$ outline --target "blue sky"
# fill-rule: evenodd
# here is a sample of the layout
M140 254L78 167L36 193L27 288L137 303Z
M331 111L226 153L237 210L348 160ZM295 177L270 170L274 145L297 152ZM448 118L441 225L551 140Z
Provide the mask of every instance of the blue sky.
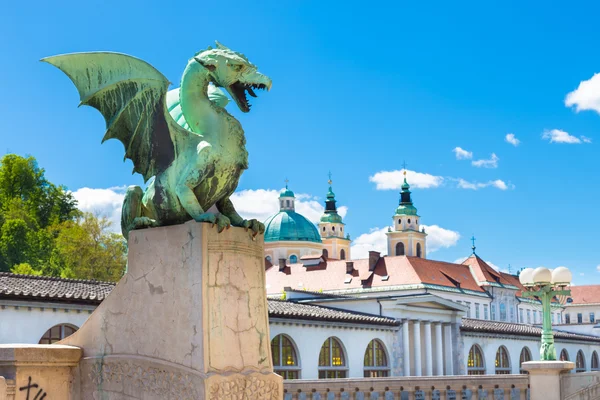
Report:
M83 207L112 213L120 200L120 186L142 183L139 176L131 176L131 163L122 163L123 147L116 140L100 145L105 122L94 108L77 108L77 91L61 72L37 60L45 56L78 51L108 50L128 53L150 62L177 85L188 58L217 40L243 53L274 81L272 91L259 93L250 115L228 106L245 127L251 164L238 186L245 214L258 216L271 211L272 203L264 207L261 199L271 199L287 177L293 190L302 195L302 211L317 216L327 188L327 171L332 170L338 203L345 206L347 230L360 246L382 246L378 230L388 226L398 201L398 189L377 190L398 185L398 172L405 159L413 187L413 198L424 223L439 247L429 258L453 261L470 253L470 236L476 234L478 255L501 268L565 265L575 271L575 283L600 283L598 238L600 182L597 165L600 119L600 80L591 79L600 69L597 21L600 5L593 1L555 5L551 2L379 2L368 8L364 2L281 1L243 2L62 1L62 6L36 1L27 3L13 2L3 5L0 48L1 132L0 151L34 155L51 180L79 193ZM521 142L516 146L505 141L510 132ZM457 159L456 147L463 149L463 159ZM569 105L565 105L566 96L574 90Z

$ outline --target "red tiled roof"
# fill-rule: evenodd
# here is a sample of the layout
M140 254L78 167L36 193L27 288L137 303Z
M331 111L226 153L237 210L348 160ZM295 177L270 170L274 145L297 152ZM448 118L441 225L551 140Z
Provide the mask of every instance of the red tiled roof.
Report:
M580 286L570 286L571 293L571 297L573 300L571 304L600 303L600 285L584 285Z
M506 284L511 284L506 277L507 274L500 273L490 266L476 254L473 254L461 264L471 266L476 277L479 282L486 282Z
M373 269L369 270L369 259L352 260L354 271L350 274L346 273L346 261L341 260L337 261L328 260L314 267L307 268L299 264L291 265L285 273L279 272L278 268L274 267L268 268L266 272L267 286L267 293L281 293L285 287L318 291L353 289L368 287L374 287L423 284L430 284L456 288L455 282L460 284L460 288L479 292L483 292L474 279L468 266L424 259L416 257L396 256L385 256L378 259Z

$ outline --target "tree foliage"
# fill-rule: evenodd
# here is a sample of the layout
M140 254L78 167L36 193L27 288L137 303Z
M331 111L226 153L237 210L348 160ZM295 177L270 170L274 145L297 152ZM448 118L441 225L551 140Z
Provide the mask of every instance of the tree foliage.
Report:
M126 244L121 236L110 231L110 222L105 218L101 218L78 210L75 198L64 186L57 186L47 180L42 169L33 157L23 157L13 154L8 154L0 159L0 271L11 271L15 273L38 274L84 279L91 279L115 281L121 277L126 261Z

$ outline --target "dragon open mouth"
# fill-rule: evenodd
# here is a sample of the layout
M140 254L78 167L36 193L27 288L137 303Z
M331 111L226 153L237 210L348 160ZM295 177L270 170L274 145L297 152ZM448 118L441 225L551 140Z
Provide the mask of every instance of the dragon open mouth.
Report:
M229 91L236 102L238 106L242 112L249 112L251 107L246 94L248 94L253 97L257 97L256 92L255 94L254 89L259 89L263 90L268 88L265 84L245 83L238 81L229 86Z

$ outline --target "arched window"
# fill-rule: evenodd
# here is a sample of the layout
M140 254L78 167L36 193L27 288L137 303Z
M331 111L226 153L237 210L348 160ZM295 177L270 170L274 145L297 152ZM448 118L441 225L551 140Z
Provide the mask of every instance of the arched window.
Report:
M525 362L531 361L532 359L531 353L528 347L524 347L521 352L520 357L520 373L523 374L527 374L528 372L524 370L523 371L522 364Z
M401 224L401 219L398 219L398 224Z
M422 256L421 251L421 244L419 243L417 243L416 248L416 255L417 257L421 257Z
M566 349L563 349L560 354L560 358L559 356L560 361L569 361L569 357L568 353Z
M396 255L399 256L405 255L405 250L404 243L402 242L398 242L396 245Z
M364 377L368 378L371 377L385 377L389 376L389 369L388 358L383 343L376 339L373 339L368 345L364 357Z
M319 379L347 378L347 372L346 359L343 348L338 339L330 337L323 344L319 356Z
M468 359L467 364L467 369L468 375L485 375L485 365L481 348L477 345L473 345L469 351Z
M275 336L271 342L272 357L274 369L274 372L283 377L283 379L299 379L300 369L295 347L291 339L286 335L280 334Z
M345 260L346 258L346 254L344 249L341 249L340 254L340 258L341 260Z
M327 249L323 249L322 253L323 257L327 258L328 256L328 251Z
M575 371L577 373L584 372L586 371L585 360L584 355L582 350L579 350L576 356Z
M495 361L495 374L510 374L511 372L509 355L507 350L505 346L500 346L497 351Z
M332 231L335 231L335 226L332 226Z
M272 261L272 257L269 255L267 255L266 258L267 261L271 262Z
M327 231L326 230L326 227L325 226L322 228L323 232Z
M591 359L591 369L592 371L596 371L600 370L599 363L598 355L596 351L593 351Z
M66 324L62 324L54 326L44 333L39 342L39 344L52 344L57 342L75 333L79 329L75 326Z
M293 264L297 263L298 261L298 260L297 256L293 254L293 255L290 256L290 263Z
M408 222L409 225L411 223L411 219L409 218L407 222Z

